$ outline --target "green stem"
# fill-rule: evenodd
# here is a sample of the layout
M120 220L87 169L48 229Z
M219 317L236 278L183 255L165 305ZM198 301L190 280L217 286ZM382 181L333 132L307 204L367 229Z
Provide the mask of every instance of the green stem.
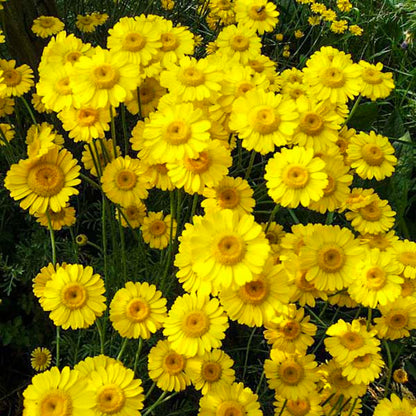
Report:
M348 416L352 416L355 406L358 400L358 396L357 398L355 398L353 403L352 404L351 408L348 414Z
M170 213L171 217L170 236L166 262L165 269L163 276L162 282L165 282L166 278L168 274L172 255L173 243L173 223L175 216L175 209L174 192L172 191L171 190L169 194L170 198Z
M113 142L113 146L114 154L116 157L117 153L116 134L115 124L114 111L114 110L112 106L110 106L111 123L110 124L111 135Z
M276 204L271 213L265 229L265 232L266 234L274 218L280 207L280 205L278 204Z
M195 214L198 201L198 198L199 196L196 192L193 197L192 207L191 210L190 221L192 221L193 217Z
M143 414L143 416L147 416L153 409L162 403L163 403L169 400L178 394L177 392L174 393L169 396L165 397L167 393L168 392L163 392L155 403L148 408Z
M242 375L243 380L244 380L247 368L249 352L250 350L250 346L255 333L257 328L255 326L252 330L248 340L246 351L244 363L243 376Z
M249 164L244 177L246 180L248 179L251 173L253 167L254 161L256 154L256 153L253 149L250 156Z
M124 155L127 155L128 153L128 145L129 143L127 130L126 119L126 112L125 105L123 104L121 104L121 111L122 127L123 131L124 147Z
M121 257L123 274L124 282L127 282L127 269L126 254L125 243L124 232L123 228L121 224L121 218L120 209L118 209L118 222L120 238L121 248Z
M153 382L151 386L147 392L145 396L145 400L144 398L145 401L151 393L155 387L156 386L156 382Z
M105 335L99 319L96 319L96 326L99 334L100 342L100 354L104 354L104 347Z
M288 400L286 399L285 399L281 410L280 411L278 416L281 416L283 413L286 406Z
M56 329L56 348L55 363L56 367L60 368L59 367L60 361L60 326L57 326Z
M384 397L388 397L387 396L389 392L390 384L392 376L393 370L393 365L391 352L387 341L383 339L383 344L386 350L388 362L388 370L386 382L384 392Z
M259 381L255 392L257 395L261 387L263 379L264 379L265 374L264 370L263 370Z
M295 213L293 209L289 208L288 207L288 211L290 215L295 223L296 224L300 224L300 222Z
M56 264L56 247L54 231L52 225L51 220L48 209L46 210L46 214L48 221L48 227L50 235L51 246L52 252L52 263L54 267Z
M99 184L98 184L94 181L85 175L81 173L80 172L80 176L82 180L84 180L90 184L90 185L99 190L101 190L101 188Z
M21 97L20 97L22 101L30 116L30 117L35 125L39 125L38 124L35 117L33 112L31 108L26 100L22 95Z
M136 372L138 363L140 355L142 348L142 339L140 336L138 346L135 357L133 370L135 374Z
M108 268L107 253L107 249L106 218L106 199L103 193L102 196L102 214L101 218L102 226L102 251L104 259L104 281L106 282Z
M91 246L95 248L99 251L102 252L102 248L96 244L91 242L91 241L88 240L86 243L86 244Z
M354 104L347 118L341 126L342 127L346 125L348 125L347 124L353 116L358 107L359 104L362 98L361 93L357 98L357 99Z
M325 224L328 225L332 224L334 218L334 214L336 214L332 211L331 211L329 212L328 212Z
M120 350L116 358L116 359L120 361L124 351L127 345L128 339L126 338L124 338L122 344L120 348Z
M368 332L369 329L371 324L372 318L372 308L368 308L367 324L366 326Z
M340 404L342 404L342 402L344 398L343 394L341 394L338 398L336 402L330 411L328 415L329 416L331 416L335 409L336 410Z

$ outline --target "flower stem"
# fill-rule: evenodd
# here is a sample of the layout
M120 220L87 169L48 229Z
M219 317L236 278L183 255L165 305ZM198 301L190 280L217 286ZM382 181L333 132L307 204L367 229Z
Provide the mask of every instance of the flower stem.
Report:
M133 370L135 374L136 372L138 363L140 355L142 348L142 338L140 337L139 339L138 346L135 357Z
M55 363L56 367L60 368L59 367L60 361L60 326L57 326L56 329L56 346Z
M280 205L278 204L276 204L271 213L265 229L265 232L266 234L274 218L280 207Z
M116 358L116 359L120 361L123 353L127 345L128 339L126 338L124 338L119 352Z
M387 341L383 339L383 344L386 350L388 363L388 371L387 376L384 393L384 397L387 397L388 394L393 370L393 365L391 352Z
M122 264L123 276L124 282L127 282L127 268L126 255L125 244L124 231L121 222L121 218L120 209L118 209L118 222L120 238L121 248L121 258Z
M196 209L198 201L198 198L199 196L196 192L193 197L192 207L191 210L190 221L192 221L193 217L195 214Z
M354 402L353 402L350 410L348 414L348 416L352 416L355 406L358 400L358 398L357 396L354 400Z
M288 211L290 215L295 223L296 224L300 224L300 222L295 213L293 209L288 208Z
M33 112L25 98L22 96L20 97L24 105L28 112L30 117L35 125L37 126L38 124L35 117Z
M104 354L104 332L100 322L99 319L96 319L96 326L99 334L100 342L100 354Z
M353 116L358 107L359 104L362 98L362 97L361 93L357 98L357 99L354 104L347 118L341 126L342 127L346 125L348 125L347 124Z
M252 150L250 157L249 164L244 177L246 180L248 179L251 173L253 167L254 161L256 155L256 151L254 150Z
M286 406L288 400L286 399L285 399L282 407L280 411L278 416L281 416L283 413Z
M46 214L48 221L48 227L50 235L51 246L52 252L52 263L54 267L56 264L56 245L54 232L51 221L50 215L48 209L46 210Z
M249 352L251 343L257 328L255 327L254 327L249 337L247 345L245 358L244 363L243 375L242 377L244 380L246 372L247 368Z

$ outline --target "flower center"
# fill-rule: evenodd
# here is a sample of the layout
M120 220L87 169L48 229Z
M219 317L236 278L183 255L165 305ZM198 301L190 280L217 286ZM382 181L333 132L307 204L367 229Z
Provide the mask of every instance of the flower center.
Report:
M324 124L322 119L318 114L311 112L310 112L303 115L300 121L300 127L301 131L310 136L315 136L320 134L324 128Z
M334 178L328 175L328 185L324 188L323 193L324 191L324 196L328 196L334 193L334 192L336 188L336 182Z
M239 52L243 52L249 49L250 44L248 38L242 35L235 35L231 40L230 45L232 49Z
M158 173L163 174L161 175L166 175L168 171L167 166L166 168L166 164L157 164L155 167Z
M384 160L384 154L380 147L374 144L372 144L368 143L363 146L361 150L361 153L364 160L368 165L373 166L380 166Z
M249 60L248 64L255 72L259 73L263 72L265 68L263 63L257 60Z
M372 361L372 357L371 354L364 354L366 355L356 357L353 361L352 363L355 368L359 368L360 369L369 367Z
M240 202L240 197L237 191L233 188L228 188L221 190L217 195L218 202L221 208L226 209L232 209L236 207Z
M347 332L340 337L340 341L341 345L342 345L349 350L354 350L360 348L364 345L364 341L362 336L360 334L353 332Z
M280 329L286 339L292 340L297 339L301 332L301 328L300 323L294 320L290 321L286 322Z
M373 85L382 83L382 78L380 72L371 68L365 68L362 73L362 77L364 81L368 84L373 84Z
M166 52L175 50L179 45L179 43L175 35L171 33L163 33L161 36L162 47L161 48L163 52Z
M176 375L178 374L184 369L185 365L185 358L181 355L171 350L170 350L168 354L164 357L163 367L168 374L172 375Z
M123 407L125 403L126 399L125 395L122 389L118 385L114 384L110 384L104 386L99 389L96 398L96 405L98 410L103 413L109 414L113 414L119 412Z
M182 73L181 80L184 85L191 87L195 87L200 85L204 83L205 81L205 77L204 73L193 66L190 67L186 68L182 71Z
M409 280L405 280L402 284L401 287L401 296L404 297L410 296L415 290L415 286L413 282Z
M150 314L150 309L148 303L139 298L135 298L130 301L127 305L126 310L126 315L129 320L135 322L141 322L145 321Z
M44 197L48 197L56 195L61 191L65 183L65 177L63 172L60 167L52 163L44 162L45 163L40 163L31 168L29 172L27 182L29 188L38 195Z
M41 351L42 352L37 352L36 356L34 358L36 367L37 366L42 366L46 364L48 360L48 355L45 353Z
M243 239L239 236L231 235L220 237L214 249L214 256L216 257L217 261L224 265L234 265L240 262L244 257L246 250L245 245Z
M240 296L244 302L251 304L257 305L263 303L264 299L268 296L268 288L266 284L263 280L256 280L247 283L239 289Z
M351 384L342 374L342 369L340 368L335 370L334 370L332 374L329 375L330 383L335 385L338 391L339 390L350 388Z
M416 265L416 252L411 252L408 251L400 253L399 257L399 261L406 266L410 266L415 267Z
M283 383L293 386L298 384L304 377L304 370L302 366L297 363L293 361L286 361L280 365L278 372L281 379Z
M322 76L322 80L323 84L327 87L334 88L339 88L345 85L345 80L343 72L339 69L334 67L330 67L325 70Z
M64 287L61 294L61 301L68 309L73 310L79 309L83 307L86 303L88 299L88 294L84 286L78 283L74 282L68 282Z
M77 119L80 125L84 127L93 125L98 119L98 110L91 108L83 108L85 109L80 109L78 113Z
M192 311L187 313L184 318L182 324L182 329L186 336L193 338L197 338L203 335L209 330L210 324L209 320L205 312L201 311Z
M243 96L246 92L254 88L253 84L250 83L246 81L245 81L238 85L235 95L237 97Z
M133 189L137 182L137 175L133 172L127 169L121 169L117 174L115 180L117 186L119 190L127 191Z
M311 408L308 400L305 400L299 399L295 401L293 400L288 400L286 404L286 407L290 414L294 416L304 416L309 413L309 412Z
M279 243L279 239L278 234L272 231L268 231L265 235L270 244L277 244Z
M65 209L61 209L60 211L56 212L53 211L49 209L47 211L52 221L56 221L63 220L65 217Z
M339 246L335 245L328 245L321 248L318 252L318 257L317 261L320 268L328 273L333 273L339 271L343 266L345 262L345 255L343 251Z
M254 5L252 6L251 6L248 12L249 17L254 20L262 21L266 19L267 18L267 14L265 8L265 6Z
M155 97L155 92L152 86L145 85L139 88L140 101L142 105L150 103Z
M64 61L69 62L73 64L79 60L79 58L83 55L78 51L72 51L68 53L67 53Z
M303 166L297 165L289 165L284 169L282 177L283 182L290 188L295 189L300 189L305 187L309 180L309 172Z
M222 372L222 368L220 364L216 362L207 362L202 365L201 373L203 378L204 379L209 382L215 382L219 380L221 376Z
M146 44L146 38L141 35L142 34L131 32L133 33L129 33L124 37L123 42L122 49L131 52L137 52L144 48Z
M299 88L295 88L290 90L289 94L291 98L297 100L295 99L299 98L299 97L304 95L304 91L303 90Z
M185 157L184 161L184 165L187 170L194 173L198 174L207 171L210 165L210 160L209 155L207 151L200 152L197 158L193 158Z
M141 219L142 215L143 216L140 210L137 206L133 205L131 205L125 208L125 213L128 219L137 220Z
M95 68L92 73L92 77L93 81L98 89L110 89L116 84L117 84L120 78L120 75L118 70L112 66L108 64L104 64Z
M367 282L367 287L371 289L378 290L384 287L386 282L386 278L385 273L382 269L376 266L367 270L366 274Z
M150 233L154 236L159 236L163 235L166 231L167 227L166 223L162 220L156 220L154 221L153 221L149 228Z
M305 292L310 292L315 290L315 288L314 284L307 281L306 279L306 275L307 271L305 270L299 272L296 278L295 283L298 288Z
M272 133L277 130L280 124L280 115L276 114L273 108L267 107L262 107L253 111L252 122L252 126L254 130L262 134L268 134Z
M72 89L70 87L69 77L64 77L56 82L55 87L56 91L61 95L69 95L72 93Z
M389 313L387 317L388 326L394 329L400 329L405 327L408 323L408 314L406 311L402 310L397 310Z
M72 402L71 398L69 394L62 390L57 389L53 389L46 394L40 401L39 406L39 414L43 416L68 416L72 415Z
M245 416L246 412L241 404L236 401L230 400L220 403L219 405L216 412L216 416Z
M53 19L49 17L42 17L39 21L39 25L44 28L51 28L54 24L54 19Z
M374 201L369 204L359 209L359 211L364 220L369 221L377 221L382 217L382 213L381 209L377 206L377 203L378 202Z
M13 87L19 84L20 84L21 80L22 80L22 76L18 70L14 69L8 69L3 72L4 81L8 87Z
M170 144L174 145L178 145L186 143L191 137L191 130L185 122L181 121L172 121L168 126L165 133L165 138Z

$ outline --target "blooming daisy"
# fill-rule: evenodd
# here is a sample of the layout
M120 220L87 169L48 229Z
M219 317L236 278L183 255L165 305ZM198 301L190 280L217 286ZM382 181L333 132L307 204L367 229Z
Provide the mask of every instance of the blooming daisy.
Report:
M53 129L53 126L46 123L42 123L42 125L32 125L29 129L26 136L27 152L29 159L34 159L38 157L42 156L48 153L52 148L56 147L57 135Z
M272 32L278 22L279 13L276 9L276 5L272 2L265 0L235 0L235 6L236 20L240 23L247 26L247 27L256 30L261 36L266 32Z
M93 269L89 266L84 267L78 264L70 264L56 269L56 273L51 275L51 279L47 281L43 293L44 300L42 306L45 311L50 311L50 317L56 326L62 326L63 329L70 329L87 328L93 324L97 317L101 316L106 308L104 293L104 283L99 274L93 274Z
M273 221L269 223L261 223L262 228L265 233L265 235L269 242L273 253L280 253L280 247L282 239L286 234L284 230L282 225L276 223Z
M70 227L75 223L76 219L76 215L75 208L68 205L56 212L49 209L45 213L41 213L35 212L34 214L37 219L38 223L45 227L49 227L49 220L53 230L59 231L64 227Z
M385 365L379 353L367 353L367 354L358 356L354 358L352 362L345 365L342 371L342 375L354 384L358 384L362 383L367 385L377 379L381 374L382 369Z
M34 79L33 71L28 65L24 64L20 66L16 67L16 60L8 60L0 59L0 70L2 70L3 83L6 85L6 89L2 93L5 97L14 96L21 96L28 92L34 84L33 77Z
M57 212L66 206L70 196L78 194L78 190L73 187L80 183L79 174L80 167L73 158L71 153L64 149L59 150L55 145L47 154L35 159L20 160L18 164L13 164L6 175L5 182L5 187L10 191L11 197L17 200L22 200L20 203L21 208L28 209L31 214L35 212L44 213L49 208L53 211Z
M141 200L137 200L135 203L119 208L121 212L120 214L121 220L121 225L126 228L139 228L143 223L144 219L146 216L146 206ZM118 218L118 211L117 209L116 217Z
M14 114L14 108L15 102L13 98L7 97L0 97L0 117L3 117Z
M146 282L142 283L127 282L124 288L119 289L115 294L110 305L110 319L114 327L122 337L147 339L161 327L166 315L166 299L162 297L162 293L156 289L156 285L150 285Z
M95 31L97 24L98 26L98 22L93 15L77 15L76 22L76 26L81 32L90 33L94 31Z
M405 416L416 416L416 409L412 403L408 398L404 397L401 399L395 394L391 394L390 399L386 398L380 400L376 406L373 415L376 416L398 416L396 415Z
M315 393L316 392L311 392L308 396L302 399L292 400L288 400L284 399L277 394L275 398L278 400L274 402L274 414L282 416L321 416L323 411L320 405L321 399L320 395Z
M386 98L395 87L393 79L393 75L390 71L386 73L382 72L383 64L380 62L374 65L362 60L358 63L362 69L361 77L363 82L362 87L361 94L365 97L369 98L373 101L380 98Z
M403 265L404 269L402 273L404 277L412 279L416 279L416 242L405 239L406 240L402 240L393 242L392 246L395 257L398 262Z
M12 125L4 123L0 123L0 146L4 146L8 143L13 139L15 135L15 131Z
M151 248L155 248L161 250L167 247L172 235L173 239L176 235L177 225L176 219L172 221L171 215L164 216L162 211L158 212L149 212L147 216L143 218L143 223L141 227L142 235L143 239Z
M51 363L52 355L49 349L42 347L37 347L32 351L31 356L31 365L33 369L39 372L47 370L50 367Z
M40 16L33 21L32 30L34 34L40 37L46 38L59 32L64 29L64 23L56 17L52 16Z
M113 358L101 354L93 357L87 357L83 360L78 362L74 367L74 370L76 370L85 378L90 380L92 373L96 371L101 368L101 369L105 369L114 364L121 363Z

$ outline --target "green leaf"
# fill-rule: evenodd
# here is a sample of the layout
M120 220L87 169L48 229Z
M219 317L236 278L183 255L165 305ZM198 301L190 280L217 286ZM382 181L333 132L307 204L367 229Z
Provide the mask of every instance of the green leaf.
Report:
M383 132L384 135L390 137L395 138L399 138L405 135L405 131L402 117L399 110L395 109L391 115L388 118L384 127Z
M366 131L370 130L372 125L378 116L378 107L377 103L373 102L369 102L367 103L361 104L356 108L355 112L352 117L348 122L348 126L357 130L362 130Z

